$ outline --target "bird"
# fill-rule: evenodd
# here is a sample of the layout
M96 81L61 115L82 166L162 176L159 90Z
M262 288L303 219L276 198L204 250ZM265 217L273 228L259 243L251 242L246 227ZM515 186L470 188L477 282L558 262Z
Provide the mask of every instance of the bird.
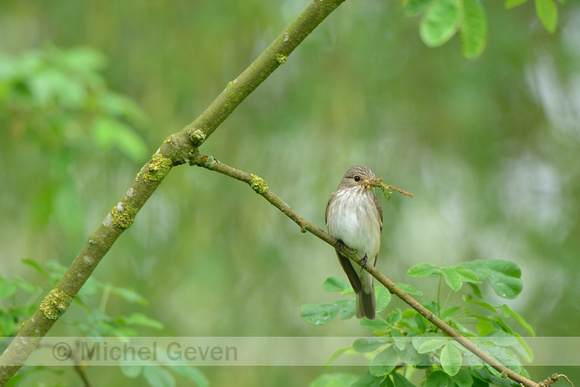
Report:
M338 240L336 251L339 261L349 280L356 295L356 317L360 319L365 317L373 321L376 311L376 302L372 276L340 253L341 243L357 251L357 254L363 257L363 268L369 258L375 266L378 257L383 221L383 211L379 200L369 180L374 179L375 175L370 169L364 166L353 166L347 170L336 191L331 194L325 211L325 220L329 234Z

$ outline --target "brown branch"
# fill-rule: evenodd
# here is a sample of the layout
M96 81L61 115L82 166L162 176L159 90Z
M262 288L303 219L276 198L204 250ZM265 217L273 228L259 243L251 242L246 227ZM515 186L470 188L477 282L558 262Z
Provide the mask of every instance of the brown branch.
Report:
M234 168L226 165L209 156L197 155L190 163L218 172L249 184L254 190L296 223L303 232L308 231L322 240L334 247L339 247L342 253L360 266L363 259L342 244L338 245L338 241L324 231L301 216L269 189L265 181L258 176ZM509 378L527 387L539 387L538 384L511 370L489 355L440 319L418 302L398 287L389 279L380 272L367 261L364 269L368 272L390 291L414 309L426 319L432 323L475 355L499 372L501 376Z

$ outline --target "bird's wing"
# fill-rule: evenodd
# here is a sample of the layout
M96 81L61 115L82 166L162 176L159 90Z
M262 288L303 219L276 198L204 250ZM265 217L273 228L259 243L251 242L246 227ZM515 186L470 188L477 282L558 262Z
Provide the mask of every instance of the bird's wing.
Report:
M330 197L328 202L327 205L325 212L325 223L327 224L328 211L329 207L330 204L334 197L335 197L336 193L337 192L333 192Z
M380 219L380 224L381 230L382 232L383 220L383 210L379 200L377 196L375 195L373 195L374 202L377 209L379 213Z
M362 286L361 281L355 269L352 265L349 258L343 256L337 251L336 251L339 261L349 280L356 294L362 292Z

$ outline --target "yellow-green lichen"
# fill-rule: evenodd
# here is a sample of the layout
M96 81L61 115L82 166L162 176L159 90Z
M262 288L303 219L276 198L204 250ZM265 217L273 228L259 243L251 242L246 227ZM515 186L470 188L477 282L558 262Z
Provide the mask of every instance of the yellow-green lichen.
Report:
M129 228L133 224L137 212L136 209L128 205L123 206L120 202L111 210L112 219L112 223L117 226L123 229Z
M204 166L210 169L212 169L218 161L213 157L212 156L208 156L207 159L208 160L204 162Z
M147 171L144 175L144 180L157 181L162 180L168 173L172 166L172 162L171 159L163 157L160 153L157 153L152 156L151 160L148 165Z
M205 140L206 136L204 132L199 129L197 129L193 131L190 136L191 141L196 145L198 145L202 144ZM232 83L230 82L230 84L234 84Z
M53 289L45 298L40 305L40 309L43 313L45 317L49 319L54 320L58 319L64 313L71 303L73 298L58 289Z
M251 174L252 180L251 178L250 184L251 188L256 192L260 194L264 194L269 191L268 190L267 182L257 175Z
M276 59L278 62L278 63L282 64L286 63L287 57L287 56L283 54L277 53L276 55Z

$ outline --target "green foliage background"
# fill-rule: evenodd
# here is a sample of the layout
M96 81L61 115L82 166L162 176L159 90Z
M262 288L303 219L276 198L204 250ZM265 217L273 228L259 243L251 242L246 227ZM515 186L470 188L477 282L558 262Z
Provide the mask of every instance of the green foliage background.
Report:
M270 188L308 219L323 227L325 203L348 166L364 163L389 183L415 193L414 200L395 196L385 207L385 224L378 268L394 280L411 283L428 295L438 284L406 277L407 268L422 262L453 265L472 259L512 259L523 269L524 291L511 306L533 326L538 336L579 336L580 176L580 102L577 91L580 67L580 4L571 1L559 7L558 29L552 34L546 32L531 3L506 11L501 2L485 1L489 31L487 47L479 59L470 62L461 55L458 36L442 47L430 49L420 39L417 18L407 18L399 2L347 1L304 42L280 69L240 106L201 149L204 153L266 179ZM0 54L2 58L34 57L29 51L77 52L62 63L63 73L75 75L86 91L62 89L56 97L42 92L60 77L38 71L38 108L27 112L13 96L0 89L1 272L5 277L42 278L20 259L55 260L66 267L164 138L193 120L307 5L308 1L129 1L8 1L0 2ZM367 334L354 320L313 328L300 318L301 304L329 301L319 285L329 276L343 276L332 249L300 231L294 224L241 183L198 168L181 167L174 170L96 270L96 278L116 286L133 288L148 299L148 306L109 300L110 314L144 313L163 323L163 331L143 329L142 335L209 336L299 336ZM238 368L203 369L213 385L227 385L231 379L247 385L306 385L323 371L318 368ZM579 369L529 367L533 380L558 371L580 380ZM119 369L88 370L98 384L122 380ZM71 309L51 332L52 336L73 334L65 321L82 312ZM102 71L104 81L84 78L83 68ZM65 98L65 112L52 110L51 98ZM85 48L95 48L104 55L96 56ZM71 370L64 375L78 382ZM120 95L136 100L135 107Z

